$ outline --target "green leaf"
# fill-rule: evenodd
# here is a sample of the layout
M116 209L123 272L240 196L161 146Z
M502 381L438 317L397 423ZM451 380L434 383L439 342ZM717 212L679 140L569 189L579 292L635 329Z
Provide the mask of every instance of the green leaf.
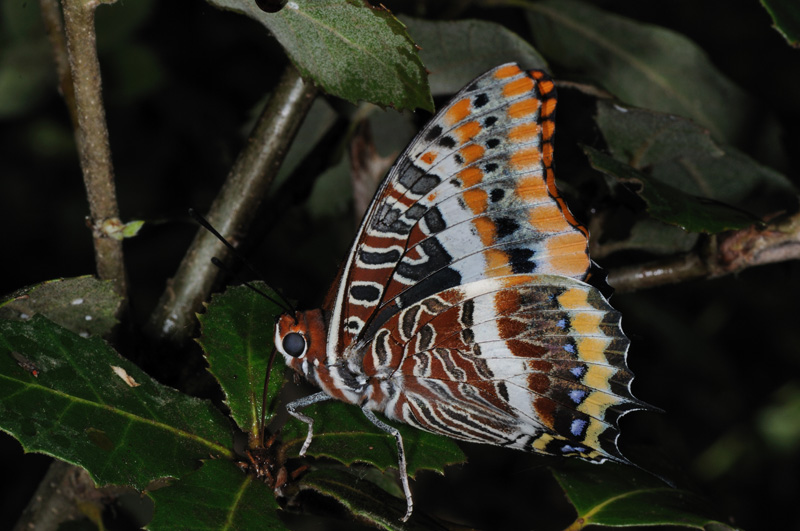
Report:
M201 326L201 334L198 342L204 350L211 374L218 380L225 395L225 402L230 409L232 418L242 430L252 435L259 433L264 381L269 357L273 349L274 325L275 319L283 311L277 305L245 286L230 287L223 293L214 295L205 313L198 316ZM267 423L274 414L276 398L283 384L284 360L277 354L272 370L267 398L268 409L266 417ZM263 282L255 282L255 286L269 294L273 293Z
M614 158L640 170L646 170L653 178L691 195L707 197L761 214L768 214L792 207L787 201L797 195L794 187L786 177L775 171L758 163L727 145L714 142L705 129L684 118L652 111L625 106L601 99L597 104L597 123Z
M277 13L271 14L261 11L253 0L208 0L215 6L244 14L262 23L281 44L303 77L329 93L355 103L362 100L382 106L390 106L399 110L420 108L432 111L433 105L425 71L414 44L403 25L385 8L372 6L364 0L293 0Z
M703 50L687 38L672 31L612 14L585 3L572 0L545 0L524 3L537 48L554 63L587 77L606 88L626 103L690 118L709 129L714 137L735 145L746 142L752 133L752 119L757 118L754 103L745 93L716 69Z
M500 64L515 61L524 69L547 69L547 62L530 44L515 33L497 23L479 20L431 21L404 16L399 19L406 25L411 35L421 48L420 55L429 73L432 95L450 95L455 93L477 76Z
M98 280L92 276L83 276L65 279L58 279L23 288L8 296L5 301L0 302L0 319L13 319L26 320L37 314L43 315L62 326L76 333L86 336L93 335L102 336L108 334L118 322L116 316L122 301L121 297L115 293L111 282Z
M724 151L711 138L709 131L686 119L673 115L622 105L606 100L598 100L596 120L608 144L609 149L616 159L625 161L635 168L640 169L668 162L681 158L693 158L707 156L718 157L724 155Z
M148 493L155 503L154 519L145 527L151 531L186 530L278 530L287 529L278 517L279 508L272 490L263 482L242 472L233 462L226 460L212 460L204 462L201 468L183 477L168 487Z
M616 527L655 525L671 525L702 529L708 524L719 523L709 516L708 504L698 496L690 492L669 487L655 478L626 466L614 464L593 465L572 460L551 471L578 513L575 524L568 529L580 529L591 524Z
M760 221L754 216L725 204L709 199L688 194L668 184L662 182L587 145L584 150L588 157L592 167L628 185L644 200L651 216L664 222L678 226L687 231L713 233L744 228Z
M773 26L786 40L790 45L796 48L800 48L800 4L795 0L760 0L765 9L768 11L773 21Z
M132 363L120 356L99 338L83 338L37 315L26 322L0 321L0 428L17 438L28 452L41 452L85 468L99 485L125 484L141 490L156 478L179 477L193 470L200 459L215 455L232 457L230 424L210 402L191 397L158 383ZM38 371L38 377L31 373L28 363Z
M325 468L311 471L302 478L300 484L301 489L312 490L335 499L343 505L358 519L369 523L380 529L391 530L404 530L442 528L431 519L417 512L413 514L409 522L405 523L401 521L406 511L406 501L390 495L382 489L370 482L341 470Z
M347 465L359 462L371 464L382 470L392 467L397 468L398 458L395 440L393 436L380 430L369 422L357 406L331 401L304 408L303 413L314 419L314 437L306 454L315 457L326 457L337 460ZM432 470L443 474L445 466L466 461L466 457L454 441L445 437L418 430L407 425L386 421L400 430L403 439L407 462L407 470L410 477L414 477L419 470ZM307 425L293 418L283 428L282 437L287 457L296 456L307 436Z

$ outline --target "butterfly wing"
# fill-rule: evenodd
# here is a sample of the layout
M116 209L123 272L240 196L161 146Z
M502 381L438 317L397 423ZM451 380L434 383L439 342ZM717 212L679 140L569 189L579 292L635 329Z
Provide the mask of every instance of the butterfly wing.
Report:
M612 460L627 462L617 448L618 418L623 414L646 406L634 398L629 389L632 377L625 360L629 342L620 329L620 316L594 287L573 278L549 275L512 275L477 281L431 295L392 316L376 333L362 359L365 373L375 378L369 405L395 419L432 432L463 440L493 444L553 455L577 456L594 461Z
M328 364L345 364L370 382L360 404L417 427L455 438L557 455L572 455L595 461L626 461L616 446L618 417L642 406L628 390L632 377L625 360L629 342L620 329L620 317L597 289L583 282L590 268L587 232L574 218L556 189L552 167L555 98L553 82L540 71L525 72L512 63L491 70L467 86L421 131L389 173L368 210L338 285L328 332Z
M470 282L513 274L539 274L552 273L577 279L584 278L589 267L586 231L572 216L555 187L552 165L555 99L553 82L541 71L523 72L515 63L494 68L468 85L419 133L393 167L371 203L342 272L335 296L331 300L327 353L329 364L360 351L386 321L399 311L435 293Z

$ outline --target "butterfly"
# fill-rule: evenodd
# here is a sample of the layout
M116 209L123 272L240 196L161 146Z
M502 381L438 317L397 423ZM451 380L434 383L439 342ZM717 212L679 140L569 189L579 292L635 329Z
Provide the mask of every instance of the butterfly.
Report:
M287 404L289 413L308 425L308 434L299 455L304 455L313 438L313 420L299 411L310 404L333 399L355 404L374 425L393 436L397 442L400 476L407 502L406 521L413 512L401 433L374 415L377 411L390 419L448 437L550 455L578 457L593 462L614 461L628 463L617 446L619 416L648 406L631 395L632 374L625 363L629 342L620 327L621 318L598 289L585 282L592 266L588 253L588 230L575 219L555 186L553 168L555 85L546 73L509 63L492 69L469 83L421 130L391 168L367 210L351 248L322 309L283 314L276 323L274 343L290 367L322 391Z

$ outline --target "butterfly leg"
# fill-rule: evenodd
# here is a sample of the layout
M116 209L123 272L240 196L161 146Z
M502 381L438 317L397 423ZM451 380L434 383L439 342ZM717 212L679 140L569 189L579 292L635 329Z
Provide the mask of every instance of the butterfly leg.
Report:
M308 416L298 412L297 410L307 407L315 403L331 399L332 397L323 392L318 393L295 400L286 405L287 412L292 416L304 423L308 425L308 431L306 439L299 453L300 456L304 456L312 440L313 434L313 428L314 420Z
M407 503L407 510L405 515L402 519L403 522L407 521L413 513L413 500L409 485L404 447L402 436L398 430L382 421L370 410L366 408L361 409L368 420L381 430L394 436L397 445L399 474L405 496Z

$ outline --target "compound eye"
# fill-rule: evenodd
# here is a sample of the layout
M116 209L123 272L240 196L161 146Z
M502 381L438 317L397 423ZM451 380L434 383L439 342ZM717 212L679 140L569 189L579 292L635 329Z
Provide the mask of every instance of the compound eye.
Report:
M296 358L302 355L306 348L306 340L302 334L295 332L289 332L283 339L282 344L284 352L289 355Z

